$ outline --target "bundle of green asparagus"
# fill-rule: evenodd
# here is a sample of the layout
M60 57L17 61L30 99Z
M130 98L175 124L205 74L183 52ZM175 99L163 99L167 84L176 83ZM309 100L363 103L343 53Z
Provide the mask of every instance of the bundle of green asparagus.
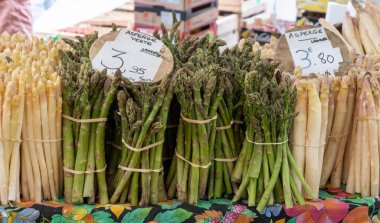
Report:
M287 208L292 207L294 200L303 205L304 200L293 179L290 173L293 169L309 196L314 199L316 199L310 188L306 183L298 167L295 163L289 148L288 139L289 132L294 118L296 114L294 111L295 106L296 92L292 85L290 75L283 73L277 69L279 62L267 59L262 59L253 67L253 71L246 75L245 88L246 99L244 107L245 119L247 126L245 142L239 157L249 157L249 164L245 171L242 170L242 182L238 190L233 199L235 201L239 200L246 190L248 190L248 202L250 206L254 206L259 199L257 211L263 211L266 205L276 202L280 203L284 201Z
M122 151L121 160L116 174L113 180L110 188L111 198L111 203L130 201L134 205L146 205L150 203L155 203L166 200L166 193L164 187L162 167L162 151L164 140L165 126L168 115L168 111L173 95L173 87L166 78L160 85L149 84L145 83L140 86L136 86L124 79L125 90L118 92L118 102L121 118L122 140Z
M198 199L206 197L207 188L209 177L209 169L211 165L211 158L210 154L213 149L212 140L212 136L216 136L216 128L217 110L225 89L225 82L224 71L216 64L212 64L212 55L210 58L204 50L198 49L196 53L191 58L187 66L179 70L176 74L173 81L175 86L175 91L179 102L181 106L181 118L178 129L176 153L177 161L177 181L178 199L193 204L197 203ZM212 65L203 65L207 62Z
M65 42L71 46L71 50L61 52L62 63L60 73L63 80L64 89L63 96L63 139L65 199L68 203L83 203L85 197L89 197L88 202L93 203L95 199L95 172L97 176L97 183L99 194L99 203L104 204L108 202L108 198L105 174L106 167L104 145L105 147L105 128L109 109L114 99L115 94L120 81L120 72L117 71L112 81L107 78L105 71L99 72L92 70L89 58L89 48L93 42L97 39L97 33L81 38L74 42L68 40Z
M116 174L113 179L110 179L111 185L108 192L112 195L110 202L112 203L129 201L134 205L139 205L143 206L151 203L155 204L161 201L165 201L167 197L165 189L162 157L167 123L169 115L169 111L174 95L174 85L170 81L173 75L173 72L163 79L158 85L153 83L144 83L136 85L124 78L122 84L123 90L118 92L118 107L121 118L121 157ZM172 51L176 62L174 72L181 63L179 53L185 53L179 50L175 44L179 43L179 29L180 22L174 20L174 25L169 33L163 25L162 27L162 37L155 33L154 35L157 39L161 39Z
M240 152L244 138L243 106L244 100L244 81L246 73L251 69L251 65L257 61L259 52L252 52L252 45L253 41L249 40L245 40L239 47L237 46L231 50L227 49L222 54L219 61L220 65L231 72L226 72L225 87L225 91L218 106L216 127L216 135L210 134L211 165L208 189L208 198L219 198L223 195L227 195L232 194L237 191L237 182L241 181L233 182L234 176L235 163ZM244 162L239 162L239 169L244 166Z

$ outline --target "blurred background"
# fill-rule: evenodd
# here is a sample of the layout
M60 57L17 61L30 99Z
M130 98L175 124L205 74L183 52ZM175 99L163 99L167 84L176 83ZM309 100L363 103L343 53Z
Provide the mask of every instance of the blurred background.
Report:
M19 2L12 7L30 7L31 16L28 15L30 9L26 9L25 20L31 19L32 29L23 29L31 35L57 38L88 34L94 31L98 31L100 35L109 32L114 24L120 27L125 27L147 33L151 33L163 23L170 28L172 21L172 12L174 12L178 19L183 21L181 31L183 35L203 35L207 33L219 36L227 41L228 45L232 46L236 44L241 37L252 37L257 41L261 43L269 42L272 35L279 35L295 25L318 25L318 18L324 18L332 24L338 24L342 22L347 11L355 13L348 0L338 0L334 1L322 0L12 0L3 2ZM0 7L0 19L5 16ZM12 20L18 20L17 16L13 16ZM11 31L2 29L0 24L0 31Z

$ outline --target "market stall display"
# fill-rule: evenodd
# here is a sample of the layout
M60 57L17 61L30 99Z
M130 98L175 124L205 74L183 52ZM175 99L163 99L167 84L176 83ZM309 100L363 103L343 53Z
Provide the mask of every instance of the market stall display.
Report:
M245 209L255 214L265 212L280 203L285 211L318 203L322 188L346 186L343 190L372 200L379 195L379 164L380 160L379 129L380 94L379 71L380 57L376 49L376 33L370 33L378 26L372 19L377 15L374 6L368 3L365 9L359 8L359 26L355 32L355 22L349 17L343 27L343 35L354 49L351 62L343 61L349 68L334 75L306 74L297 66L291 73L281 70L281 63L291 59L278 57L277 40L263 46L247 38L231 49L219 50L227 43L215 36L182 37L181 23L174 19L170 32L164 25L148 39L153 42L159 40L166 45L165 50L152 51L145 47L147 36L134 32L134 44L142 44L147 55L161 58L163 51L170 49L175 63L172 71L159 82L137 82L124 76L122 55L130 52L120 52L111 58L121 59L122 65L112 74L107 74L107 70L94 70L89 50L98 37L97 33L70 40L54 42L34 38L30 40L19 34L11 36L6 34L0 36L0 200L2 205L15 201L26 200L36 202L64 199L65 205L93 204L115 206L127 204L144 208L177 199L185 205L202 206L205 198L211 201L230 197L229 202L247 203ZM375 50L351 41L358 32L362 45L365 37ZM365 56L354 53L367 52Z

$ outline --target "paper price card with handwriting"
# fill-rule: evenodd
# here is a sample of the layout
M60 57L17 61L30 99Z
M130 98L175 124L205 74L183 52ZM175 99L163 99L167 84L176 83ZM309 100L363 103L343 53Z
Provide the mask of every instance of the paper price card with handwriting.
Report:
M288 43L295 66L298 66L302 68L302 74L307 75L311 73L334 74L339 68L339 63L343 61L340 49L333 47L331 42L328 38L324 28L316 28L312 29L290 32L284 34Z
M276 50L276 57L284 60L283 68L291 72L294 70L294 67L298 67L302 68L302 75L307 76L312 73L328 75L328 76L343 75L346 71L349 60L348 49L336 35L321 27L312 27L306 28L302 27L302 28L289 31L280 40Z
M174 65L172 54L167 46L161 41L149 35L132 31L128 29L121 29L120 31L112 32L101 37L91 46L90 53L93 68L97 70L102 70L107 69L107 73L111 75L114 74L117 69L120 69L124 77L128 78L132 82L156 82L161 80L170 73Z

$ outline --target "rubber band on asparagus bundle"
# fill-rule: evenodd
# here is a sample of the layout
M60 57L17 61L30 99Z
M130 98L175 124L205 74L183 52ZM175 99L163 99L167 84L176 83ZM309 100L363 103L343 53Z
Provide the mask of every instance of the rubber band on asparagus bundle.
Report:
M206 169L210 167L211 166L211 162L210 162L206 165L201 165L193 163L187 160L181 155L176 151L175 152L177 157L183 161L191 165L192 167L197 168L201 168Z
M87 119L77 119L67 115L62 115L62 118L78 123L92 123L107 122L107 118L103 118Z
M96 170L92 170L80 171L75 170L64 167L63 168L64 171L68 173L70 173L76 175L90 174L95 173L102 173L106 171L107 167L107 165L105 165L104 168Z
M217 162L235 162L238 158L239 157L236 157L232 158L228 158L230 159L226 158L214 158L213 160Z
M209 119L203 120L196 120L187 118L181 113L180 115L183 120L189 123L196 124L207 124L217 119L217 115L216 115L213 117Z
M63 140L62 138L56 139L45 139L47 140L43 139L38 139L24 138L26 139L22 139L26 141L37 142L43 142L41 143L48 142L52 143L56 142L59 142Z
M136 152L140 152L148 150L163 144L164 142L164 140L159 141L153 144L146 146L142 148L135 148L127 144L124 139L122 139L122 143L130 150Z
M265 145L263 146L272 145L282 145L288 143L289 140L286 140L282 142L266 143L261 142L257 142L250 140L247 134L246 133L246 138L249 143L257 145Z
M163 167L162 167L159 169L142 169L132 168L126 167L119 165L118 168L129 172L135 172L144 173L148 173L152 172L159 173L162 171L163 171Z
M9 138L0 138L0 141L9 141L19 143L23 142L22 141L21 139Z
M358 122L359 121L372 120L380 120L380 117L372 116L364 116L360 117L357 117Z
M315 147L319 148L319 147L327 145L325 144L327 143L323 143L319 145L301 145L290 143L291 146L308 147Z
M242 125L244 124L244 122L240 120L233 120L233 122L232 120L233 124L237 124Z
M226 130L231 128L234 123L232 120L229 125L226 126L216 127L216 131Z

